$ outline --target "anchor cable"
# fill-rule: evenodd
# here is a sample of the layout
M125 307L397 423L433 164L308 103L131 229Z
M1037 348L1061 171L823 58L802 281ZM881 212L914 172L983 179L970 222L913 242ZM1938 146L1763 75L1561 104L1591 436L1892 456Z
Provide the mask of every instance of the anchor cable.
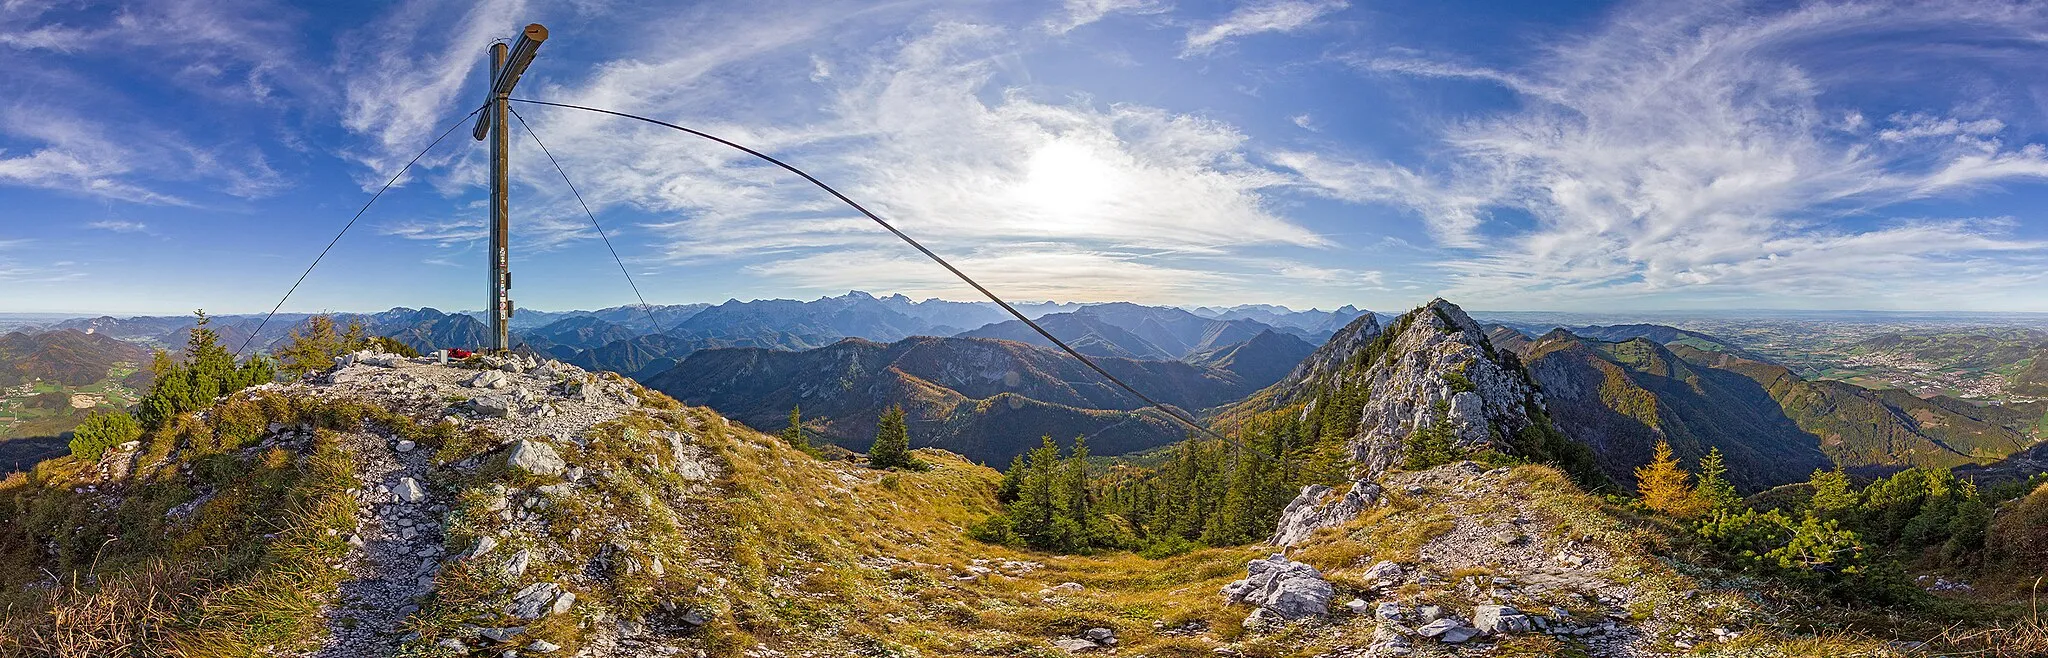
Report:
M647 117L616 111L564 103L515 98L510 98L515 102L579 110L622 117L665 127L706 139L746 153L797 175L842 201L926 256L975 289L1009 314L1113 384L1184 425L1277 464L1282 463L1279 459L1222 434L1197 422L1179 410L1157 401L1109 372L1093 360L1073 348L962 271L884 219L834 188L808 173L762 152L708 133Z
M533 140L554 167L586 213L601 239L615 260L657 333L662 334L666 333L652 312L651 307L641 293L626 267L591 210L560 164L530 126L517 111L508 109L524 130Z
M253 331L234 352L238 358L258 336L282 306L338 242L381 196L387 191L422 158L458 128L485 108L481 105L456 122L403 166L360 208L304 271Z

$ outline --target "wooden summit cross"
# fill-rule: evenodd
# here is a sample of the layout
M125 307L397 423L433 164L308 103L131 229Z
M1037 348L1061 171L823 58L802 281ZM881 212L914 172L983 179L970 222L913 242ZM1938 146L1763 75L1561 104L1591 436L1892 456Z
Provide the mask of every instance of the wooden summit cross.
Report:
M545 26L535 23L524 28L514 44L509 47L503 42L493 43L490 49L490 81L486 108L480 115L473 131L475 140L490 139L490 205L488 223L491 244L489 252L489 300L486 307L491 314L491 350L502 351L509 349L509 319L513 311L513 301L509 298L510 276L508 266L508 139L507 124L508 100L512 90L548 35Z

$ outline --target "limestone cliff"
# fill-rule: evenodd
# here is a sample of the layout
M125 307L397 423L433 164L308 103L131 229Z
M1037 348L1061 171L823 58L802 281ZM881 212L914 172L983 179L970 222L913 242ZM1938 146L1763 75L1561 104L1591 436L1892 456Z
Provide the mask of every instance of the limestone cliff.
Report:
M1374 477L1403 461L1407 440L1415 432L1441 423L1455 434L1457 447L1468 449L1491 448L1510 453L1517 452L1511 438L1537 423L1530 414L1541 409L1543 402L1513 356L1493 350L1482 328L1457 306L1440 298L1396 320L1384 335L1351 356L1350 366L1336 377L1365 391L1358 430L1350 445L1363 477Z

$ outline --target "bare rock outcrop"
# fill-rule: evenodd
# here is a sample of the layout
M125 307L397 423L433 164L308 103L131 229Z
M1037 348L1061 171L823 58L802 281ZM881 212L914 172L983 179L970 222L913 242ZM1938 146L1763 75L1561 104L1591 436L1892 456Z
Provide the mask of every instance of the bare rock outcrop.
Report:
M1248 604L1258 607L1245 622L1248 627L1327 615L1335 590L1316 568L1301 562L1288 560L1283 554L1276 554L1264 559L1250 561L1247 565L1248 577L1223 586L1221 592L1229 604Z
M1342 524L1355 518L1365 509L1380 502L1381 487L1377 483L1361 480L1353 483L1343 495L1331 500L1329 494L1335 490L1327 485L1309 485L1283 510L1276 532L1269 541L1276 546L1290 546L1309 539L1317 530Z
M1402 462L1410 434L1441 424L1451 430L1458 448L1493 448L1512 453L1506 439L1534 424L1530 411L1541 408L1542 400L1513 357L1493 350L1483 329L1455 305L1439 298L1397 320L1379 353L1365 355L1371 362L1360 372L1345 375L1366 392L1358 432L1350 444L1361 475L1371 479Z

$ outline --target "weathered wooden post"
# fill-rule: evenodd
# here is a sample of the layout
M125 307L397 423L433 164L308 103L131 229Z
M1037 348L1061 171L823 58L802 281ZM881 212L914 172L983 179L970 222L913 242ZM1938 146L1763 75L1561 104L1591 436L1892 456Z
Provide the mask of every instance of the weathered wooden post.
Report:
M490 206L488 224L491 244L489 252L489 300L487 304L491 317L492 350L501 351L509 349L509 319L513 311L513 303L509 296L510 278L508 266L508 143L507 122L508 100L512 90L548 35L545 26L535 23L526 26L513 45L508 48L503 42L491 45L490 83L486 107L473 130L473 137L480 141L490 139Z

